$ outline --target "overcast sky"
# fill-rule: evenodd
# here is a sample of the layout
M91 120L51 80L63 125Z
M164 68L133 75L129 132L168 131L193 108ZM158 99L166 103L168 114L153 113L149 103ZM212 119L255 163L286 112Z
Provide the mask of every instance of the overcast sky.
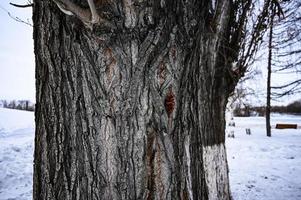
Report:
M6 99L10 100L15 99L25 99L35 102L35 79L34 75L35 71L32 34L32 27L14 20L8 15L7 11L13 15L31 23L32 12L31 8L16 8L8 4L11 2L22 4L26 3L26 0L0 0L0 23L1 27L0 34L0 99ZM265 81L266 71L266 62L264 60L258 68L262 69L262 76L249 83L255 90L256 88L259 98L254 96L252 103L259 105L264 105L265 99L264 95L266 85ZM277 75L272 75L272 85L278 85L286 80L287 76L285 77ZM287 104L301 97L294 95L295 96L286 97L281 99L282 102L273 102L273 104ZM287 78L291 78L291 76Z
M16 21L9 17L5 10L9 11L13 15L25 20L31 20L32 12L31 8L16 8L9 5L9 2L22 3L27 2L20 0L1 0L0 3L0 64L0 99L25 99L35 101L35 98L34 59L32 33L32 27Z

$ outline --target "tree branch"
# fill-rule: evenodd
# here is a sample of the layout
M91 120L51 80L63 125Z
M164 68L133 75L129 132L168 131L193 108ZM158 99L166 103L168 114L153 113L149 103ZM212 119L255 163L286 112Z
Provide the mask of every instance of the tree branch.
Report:
M22 5L9 2L11 3L9 4L15 7L22 8L33 7L34 4L33 3L27 4Z
M18 22L20 22L30 26L33 27L33 26L30 22L26 21L23 20L18 17L14 16L6 9L0 5L0 9L1 9L8 14L9 17Z
M98 14L94 4L93 0L88 0L89 8L89 9L82 8L71 1L69 0L53 0L62 12L68 15L74 15L80 19L83 23L91 28L93 24L100 24L111 29L115 28L114 27L112 23L108 20L100 17Z
M298 80L291 82L287 84L280 86L276 86L270 88L274 89L281 89L289 87L289 86L301 84L301 79L298 79Z

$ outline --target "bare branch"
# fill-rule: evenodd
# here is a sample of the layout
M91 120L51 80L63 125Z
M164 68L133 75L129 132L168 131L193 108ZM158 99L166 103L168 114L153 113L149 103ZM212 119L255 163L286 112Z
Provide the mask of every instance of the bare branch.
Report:
M34 7L33 6L34 4L33 3L27 4L22 5L13 3L10 2L10 5L20 8Z
M68 15L74 15L80 19L83 23L91 28L93 24L102 24L102 25L110 28L114 28L114 27L111 22L99 16L95 7L93 0L87 0L89 5L89 9L82 8L71 1L69 0L53 0L62 12Z
M289 87L289 86L301 84L301 79L294 81L287 84L286 85L278 86L271 87L271 88L276 89L281 89Z
M94 0L88 0L88 2L90 9L92 17L91 18L91 23L94 24L99 22L100 20L100 18L96 10L95 5L93 1Z
M75 4L69 0L53 0L57 5L62 12L68 15L74 15L81 19L84 22L89 22L90 18L90 14L88 10L84 9L83 9Z
M23 23L29 26L33 27L33 26L29 21L25 21L18 17L13 15L6 9L0 5L0 8L7 13L9 17L18 22Z

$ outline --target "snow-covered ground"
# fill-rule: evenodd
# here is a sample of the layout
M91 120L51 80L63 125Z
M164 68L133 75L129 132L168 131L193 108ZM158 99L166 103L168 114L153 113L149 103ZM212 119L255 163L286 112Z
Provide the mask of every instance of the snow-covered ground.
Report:
M33 112L21 111L0 108L0 200L28 200L32 199L32 172L33 154L34 132L34 116Z
M235 138L227 138L226 140L230 177L231 189L234 200L296 200L301 199L301 129L293 130L278 130L272 129L272 138L265 137L265 119L260 117L251 117L249 118L233 118L237 126L229 128L234 131ZM33 152L34 130L34 113L30 112L11 110L0 108L0 200L30 200L32 197L32 172ZM279 123L296 123L301 126L301 116L273 115L272 120L272 125ZM245 135L245 128L251 128L251 135Z
M286 129L280 130L274 128L277 123L292 123L301 125L301 116L278 115L274 114L271 121L272 129L272 138L265 137L265 118L261 117L250 117L246 118L240 117L234 118L235 127L227 127L235 133L235 138L227 138L226 142L228 162L229 166L230 182L231 189L234 200L301 200L301 129ZM246 135L246 128L251 128L251 135Z

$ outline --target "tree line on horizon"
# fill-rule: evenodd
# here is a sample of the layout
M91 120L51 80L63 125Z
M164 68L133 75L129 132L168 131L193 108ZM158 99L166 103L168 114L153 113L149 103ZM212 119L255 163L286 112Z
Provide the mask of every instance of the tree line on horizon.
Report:
M23 110L30 111L34 111L35 109L35 104L32 102L28 100L10 100L12 101L6 100L0 100L0 107L12 109Z
M264 106L256 106L248 105L238 106L238 105L234 108L233 115L236 116L241 117L258 116L265 116L265 111L266 107ZM290 114L297 115L301 115L301 99L296 101L295 101L286 105L278 106L271 106L271 113Z

